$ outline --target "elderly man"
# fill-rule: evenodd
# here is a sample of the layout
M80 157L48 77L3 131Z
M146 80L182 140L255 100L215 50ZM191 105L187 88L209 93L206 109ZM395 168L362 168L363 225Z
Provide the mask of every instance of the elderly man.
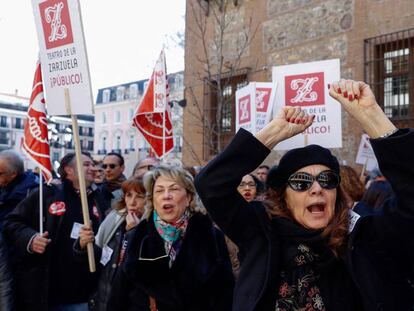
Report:
M160 165L160 161L157 158L153 157L147 157L138 161L134 168L133 172L133 176L137 178L142 178L145 174L147 172L153 168L154 167Z
M26 197L27 197L30 191L38 186L38 178L32 172L24 172L24 166L23 161L19 154L12 150L6 150L1 152L0 153L0 232L1 232L4 219L16 205Z
M16 254L14 258L16 269L14 273L16 288L16 301L18 310L44 311L65 310L74 310L79 311L88 310L88 300L97 284L97 275L88 271L88 265L75 260L73 254L73 245L79 235L79 229L83 223L81 200L79 192L79 177L76 162L75 154L69 153L62 159L59 171L63 184L47 186L44 190L44 203L43 208L44 234L39 234L39 191L34 191L13 210L7 217L4 224L4 233L16 250ZM102 189L93 184L95 170L93 161L89 155L83 153L82 158L87 194L89 213L92 223L93 231L96 233L103 216L104 197L101 193Z

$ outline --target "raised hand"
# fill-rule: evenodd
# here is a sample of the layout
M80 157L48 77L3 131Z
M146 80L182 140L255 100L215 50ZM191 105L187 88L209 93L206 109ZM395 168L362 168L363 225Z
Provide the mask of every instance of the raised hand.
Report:
M310 116L303 110L299 107L285 107L280 110L276 117L264 128L256 134L256 138L260 141L270 149L272 149L276 144L280 142L296 135L302 132L308 128L313 122L315 115Z
M139 224L140 220L139 219L134 212L128 211L128 213L126 217L126 231L128 231L130 230Z
M374 95L371 89L366 83L358 81L340 79L340 81L332 83L329 89L330 96L337 100L348 113L356 119L371 138L377 138L383 135L392 132L396 128L386 116L381 108L377 103Z
M95 236L94 238L94 233L91 226L82 225L79 231L79 244L81 249L85 249L88 243L90 243L94 242Z
M43 254L45 251L47 246L51 241L48 237L48 233L47 231L42 234L37 234L33 239L29 248L30 248L31 251L38 254Z

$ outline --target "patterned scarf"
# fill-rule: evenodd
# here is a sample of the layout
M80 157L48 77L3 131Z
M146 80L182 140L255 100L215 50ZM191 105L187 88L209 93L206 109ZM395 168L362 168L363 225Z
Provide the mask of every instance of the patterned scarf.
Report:
M319 288L316 284L317 282L317 275L313 269L312 264L319 259L319 256L312 252L310 248L303 244L299 244L295 250L291 249L289 253L294 252L293 259L291 256L290 266L281 271L281 281L275 310L278 311L297 310L322 311L326 311Z
M154 223L157 231L164 241L165 249L170 258L170 267L175 260L175 259L181 247L182 241L182 237L184 236L188 223L190 217L190 213L188 209L186 209L182 216L174 223L168 223L162 220L154 209L153 216Z
M276 304L275 311L301 310L312 311L326 311L326 307L323 301L321 292L318 286L319 282L319 271L331 263L334 258L333 254L323 245L325 244L321 236L321 230L309 230L291 221L284 218L274 218L272 222L281 237L282 245L282 254L283 268L280 274L280 284Z

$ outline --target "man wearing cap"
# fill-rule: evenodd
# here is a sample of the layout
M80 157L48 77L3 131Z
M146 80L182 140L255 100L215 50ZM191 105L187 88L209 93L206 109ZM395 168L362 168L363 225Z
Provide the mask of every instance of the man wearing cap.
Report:
M74 153L69 153L63 157L59 168L62 184L48 186L44 189L43 202L43 234L39 233L39 192L35 191L18 205L7 217L4 224L4 231L6 236L16 249L16 255L12 258L15 268L16 301L18 310L62 310L88 310L88 300L97 283L97 274L89 273L87 264L76 262L73 255L73 245L79 234L79 229L83 223L82 209L79 186L79 177ZM93 183L94 177L94 162L88 154L82 154L83 167L87 192L87 198L90 217L95 234L102 219L103 212L102 190Z

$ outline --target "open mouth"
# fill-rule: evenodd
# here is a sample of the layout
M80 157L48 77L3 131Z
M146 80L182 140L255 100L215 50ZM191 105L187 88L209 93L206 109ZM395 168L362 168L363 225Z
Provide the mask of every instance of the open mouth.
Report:
M167 204L163 206L163 210L167 212L169 212L173 210L174 206L170 204Z
M324 205L326 204L319 203L317 204L313 204L307 207L307 209L311 214L315 215L319 215L324 214L326 206Z

